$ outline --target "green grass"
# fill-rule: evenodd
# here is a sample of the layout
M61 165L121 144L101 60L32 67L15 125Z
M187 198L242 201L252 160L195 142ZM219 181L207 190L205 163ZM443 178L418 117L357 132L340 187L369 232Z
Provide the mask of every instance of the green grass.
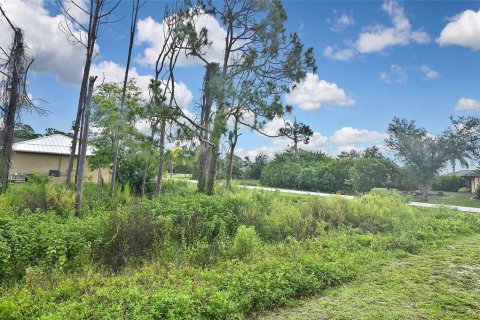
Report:
M471 199L474 195L470 193L447 192L442 192L446 195L452 196L450 197L452 198L444 199L429 199L428 203L440 204L460 206L473 207L480 208L480 200L475 199ZM437 192L432 192L435 193Z
M294 308L280 310L269 314L260 316L260 319L390 319L480 319L480 236L476 235L458 240L452 244L436 250L430 253L411 257L386 264L377 270L350 283L327 291L319 297L307 301Z
M388 264L403 259L429 253L466 236L480 235L480 216L444 209L417 208L406 205L407 199L397 194L380 191L351 200L336 197L320 198L244 189L227 192L220 187L214 196L199 195L190 182L167 179L164 184L164 196L147 199L133 199L126 191L115 200L87 201L88 209L82 218L73 216L73 191L29 183L0 195L0 319L242 319L258 312L285 306L366 277L377 269L380 275ZM420 271L418 281L428 279Z
M191 178L191 174L173 174L173 179L183 179L187 180ZM170 178L170 174L169 173L165 176L169 178Z
M238 185L255 186L261 186L260 181L261 180L249 179L234 179L234 182L238 184Z

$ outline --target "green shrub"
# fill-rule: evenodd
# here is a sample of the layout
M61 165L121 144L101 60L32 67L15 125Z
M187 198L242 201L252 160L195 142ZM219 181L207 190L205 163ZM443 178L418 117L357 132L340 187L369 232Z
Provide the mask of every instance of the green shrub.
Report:
M454 175L444 175L440 176L437 176L434 180L432 184L432 190L439 191L444 191L457 192L464 184L464 182L462 178Z
M374 158L361 158L356 160L350 170L350 175L348 183L352 186L353 190L360 193L365 193L376 187L386 187L392 174L392 166L389 166L387 161Z
M118 271L130 263L151 253L155 246L161 242L168 230L168 223L166 219L158 219L149 211L137 206L132 207L119 210L111 214L107 222L103 236L105 240L98 253L104 264L113 270Z
M244 258L250 254L258 247L259 243L259 239L254 227L251 226L249 227L242 225L240 225L237 230L236 234L233 241L232 252L233 255L239 258Z
M260 181L262 185L272 187L283 188L296 189L298 186L298 178L302 169L301 165L299 163L291 162L274 162L272 161L265 166L262 171Z
M58 214L66 215L73 214L75 207L75 192L70 189L66 189L65 187L51 184L47 184L45 187L46 206L51 209L55 210Z
M38 266L51 270L56 269L63 270L75 267L75 258L79 257L88 244L98 242L100 238L101 224L98 219L93 218L81 220L75 217L63 218L51 211L45 212L38 211L34 214L27 212L19 216L0 217L0 279L7 280L23 277L27 268Z

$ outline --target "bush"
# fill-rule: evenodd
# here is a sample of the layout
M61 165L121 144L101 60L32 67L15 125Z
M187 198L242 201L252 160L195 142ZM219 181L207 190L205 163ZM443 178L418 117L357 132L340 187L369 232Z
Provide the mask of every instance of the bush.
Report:
M59 214L67 216L73 214L75 207L75 192L62 186L55 185L51 184L47 184L45 187L46 206Z
M361 158L356 160L350 170L349 184L355 192L363 193L367 192L376 187L386 187L392 174L391 166L387 166L387 162L374 158Z
M292 162L276 162L272 161L263 168L261 175L260 181L262 185L271 187L284 188L294 189L298 188L298 178L300 174L302 169L300 164Z
M244 225L240 225L237 230L235 237L233 241L232 254L236 257L240 258L244 258L253 252L259 245L259 239L254 227L252 226L248 227Z
M457 192L464 184L464 182L462 178L457 176L451 175L444 175L436 177L432 184L432 190L439 191L444 191Z
M98 243L101 237L102 226L99 219L90 218L82 220L74 217L65 218L59 217L56 213L49 211L45 212L37 211L33 214L27 211L19 216L8 216L0 218L0 279L7 280L23 277L27 268L38 266L51 270L57 269L61 270L70 269L76 266L76 258L81 256L88 243Z
M152 252L156 245L160 243L169 229L167 219L156 219L151 212L135 205L129 208L121 209L110 215L104 233L104 242L99 251L100 257L104 264L113 270L118 271L130 263L143 257Z

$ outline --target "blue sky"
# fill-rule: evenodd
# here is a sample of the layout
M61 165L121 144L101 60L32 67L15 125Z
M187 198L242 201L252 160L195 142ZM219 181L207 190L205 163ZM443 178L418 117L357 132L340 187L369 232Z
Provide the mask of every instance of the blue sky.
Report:
M311 126L315 133L311 143L306 148L335 154L342 150L382 144L389 121L395 116L413 119L433 133L440 133L449 123L449 115L480 115L480 1L291 1L283 2L288 15L287 30L299 33L305 46L314 48L318 67L317 75L309 75L298 91L284 98L293 106L296 119ZM49 126L66 131L74 119L79 92L78 83L81 76L81 66L84 53L80 46L71 47L58 27L61 19L53 2L44 0L0 0L2 5L15 23L25 30L27 42L36 61L29 82L29 91L34 97L49 101L43 106L51 112L47 117L25 114L22 119L40 133ZM100 54L92 70L100 75L105 73L107 81L120 81L125 63L128 40L130 1L123 1L114 17L122 19L119 23L105 25L98 42ZM156 31L162 20L165 2L149 0L140 13L137 40L134 50L133 75L139 79L139 84L147 83L152 71L146 51L155 52ZM187 63L177 68L177 80L183 84L180 99L191 112L198 98L204 70L200 64ZM238 154L252 156L259 152L272 153L283 149L288 142L284 139L271 140L245 130L239 141ZM210 17L205 23L214 28L221 40L221 30ZM0 45L5 46L11 37L3 31L0 36ZM280 123L273 121L266 130L275 131ZM212 49L212 55L219 54Z

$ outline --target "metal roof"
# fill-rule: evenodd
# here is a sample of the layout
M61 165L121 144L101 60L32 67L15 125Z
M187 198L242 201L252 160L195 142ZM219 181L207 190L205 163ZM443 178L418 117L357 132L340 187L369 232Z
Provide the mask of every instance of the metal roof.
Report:
M453 173L447 174L449 175L453 175L461 177L477 177L480 175L478 171L476 170L460 170Z
M70 155L71 146L72 138L59 134L55 134L51 135L29 140L18 142L13 144L13 152L39 153L48 154L53 154ZM90 156L94 154L93 150L89 145L87 148L87 156ZM78 147L77 145L76 155L78 155Z

